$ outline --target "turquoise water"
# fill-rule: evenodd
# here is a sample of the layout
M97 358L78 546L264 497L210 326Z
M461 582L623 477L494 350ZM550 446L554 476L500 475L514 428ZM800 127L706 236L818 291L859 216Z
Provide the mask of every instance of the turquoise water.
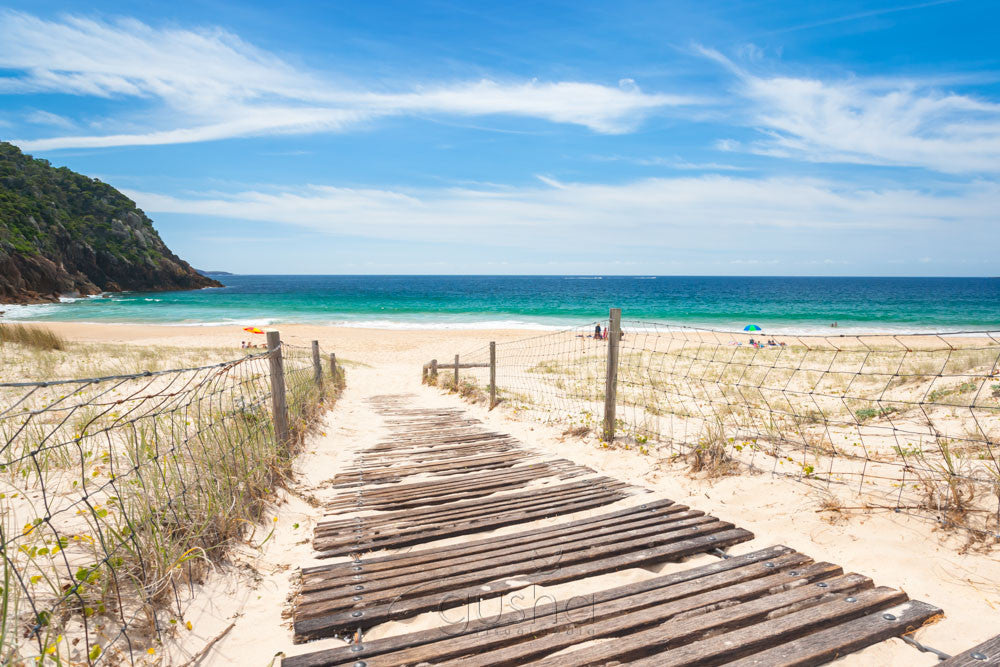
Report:
M858 331L1000 330L1000 278L820 278L742 277L365 276L225 276L226 287L188 292L115 294L105 298L83 298L56 304L25 306L0 306L6 320L113 322L191 325L265 325L278 322L321 323L389 328L557 328L605 318L611 305L623 308L623 318L724 329L740 328L751 322L771 332L831 332L830 323L838 322L838 333Z

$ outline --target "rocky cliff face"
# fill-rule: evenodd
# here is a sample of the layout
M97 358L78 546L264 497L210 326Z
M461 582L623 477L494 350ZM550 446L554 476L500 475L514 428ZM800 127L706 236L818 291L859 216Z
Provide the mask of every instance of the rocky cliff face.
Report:
M152 221L130 200L111 186L64 168L53 168L46 160L35 160L10 144L0 142L0 303L25 303L53 301L66 294L95 294L104 291L159 291L221 286L219 282L198 273L168 249L152 226Z

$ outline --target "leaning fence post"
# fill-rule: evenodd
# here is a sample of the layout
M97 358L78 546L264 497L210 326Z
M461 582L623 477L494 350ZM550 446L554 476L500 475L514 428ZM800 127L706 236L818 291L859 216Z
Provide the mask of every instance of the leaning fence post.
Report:
M454 383L454 386L457 391L459 382L459 356L457 353L455 356Z
M430 363L431 363L430 374L431 372L431 379L436 382L438 373L438 363L436 359L432 359Z
M266 334L269 353L269 358L271 389L271 397L274 429L276 441L280 445L287 445L291 441L288 419L285 383L280 335L278 331L270 331Z
M490 353L490 383L489 387L490 393L490 409L493 409L496 405L496 342L491 341L489 345Z
M317 385L322 390L323 383L322 370L320 358L319 344L318 340L312 340L312 351L314 370L314 378Z
M619 354L619 345L621 337L620 323L621 319L621 308L611 308L609 315L609 324L607 341L608 345L606 380L604 426L604 441L609 442L613 441L615 430L615 421L616 397Z

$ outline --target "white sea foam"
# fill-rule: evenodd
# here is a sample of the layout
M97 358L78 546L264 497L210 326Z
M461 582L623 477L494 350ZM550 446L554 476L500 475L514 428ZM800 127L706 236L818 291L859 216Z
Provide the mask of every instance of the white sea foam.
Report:
M59 303L20 305L0 305L0 321L40 322L53 321L70 321L83 324L123 324L189 327L272 326L281 323L391 330L513 330L556 331L586 326L588 318L534 318L529 317L486 319L467 316L426 314L371 318L332 317L318 313L303 317L300 313L289 317L276 312L268 316L243 315L202 321L187 319L167 321L157 312L158 317L144 317L140 310L130 319L117 309L112 317L100 317L92 307L74 302L102 298L103 294L79 298L66 297ZM932 333L946 331L940 327L873 323L855 324L845 323L835 328L819 323L760 323L764 330L749 335L765 337L803 335L831 337L878 334L895 335L914 333ZM684 331L710 330L743 335L741 322L674 322L629 321L626 312L623 328L626 332L638 333L671 331L681 335ZM126 298L116 295L105 303L122 305L129 302L158 302L159 298ZM949 327L950 331L965 330L972 336L981 335L984 327ZM82 315L79 319L59 316L64 312ZM177 315L184 318L183 307Z
M27 305L11 304L0 304L0 311L4 311L0 319L11 320L29 320L33 318L41 317L48 313L52 312L56 309L60 308L60 304L48 303L46 304L31 304Z
M563 324L534 322L522 320L450 321L414 321L380 319L376 320L343 320L327 322L328 325L352 328L366 328L396 330L522 330L559 331L575 325L567 323Z

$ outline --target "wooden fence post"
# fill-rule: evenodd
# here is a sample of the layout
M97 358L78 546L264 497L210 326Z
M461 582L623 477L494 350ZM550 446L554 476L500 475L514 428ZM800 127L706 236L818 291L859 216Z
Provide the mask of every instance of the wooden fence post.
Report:
M609 324L607 342L608 346L604 416L604 425L603 434L605 442L612 442L615 434L615 422L617 379L619 360L619 345L621 338L621 308L611 308L609 315Z
M454 383L454 387L456 391L458 390L459 380L459 356L457 353L455 356Z
M271 399L275 437L279 445L286 446L291 442L288 418L285 383L280 335L278 331L268 331L266 335L269 354L269 359L271 390Z
M490 396L490 409L493 409L496 405L496 342L491 341L489 346L490 350L490 382L489 386Z
M322 368L320 358L319 344L318 340L312 340L312 351L314 370L314 376L317 386L322 390L323 380Z
M332 380L335 386L338 382L337 377L337 371L336 358L335 353L330 353L329 357L330 372Z
M431 378L436 383L438 372L438 364L437 359L431 359L431 368L430 370Z

